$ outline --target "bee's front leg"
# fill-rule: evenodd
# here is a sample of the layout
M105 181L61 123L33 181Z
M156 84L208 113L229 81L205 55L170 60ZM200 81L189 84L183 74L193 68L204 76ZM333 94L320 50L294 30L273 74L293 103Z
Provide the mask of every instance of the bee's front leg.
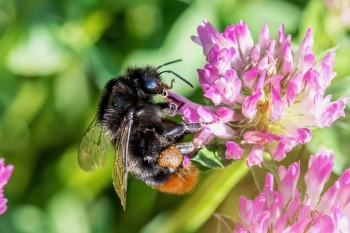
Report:
M160 106L163 110L164 112L165 110L166 115L174 116L180 107L174 103L170 103L166 102L167 103L159 103L158 106Z

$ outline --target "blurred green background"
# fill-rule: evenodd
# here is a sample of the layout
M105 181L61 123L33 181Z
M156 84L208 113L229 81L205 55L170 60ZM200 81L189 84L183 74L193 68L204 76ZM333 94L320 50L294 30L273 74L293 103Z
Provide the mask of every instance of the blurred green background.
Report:
M15 166L14 172L5 190L5 195L8 199L8 211L0 217L0 233L42 233L183 232L216 232L219 223L212 213L228 215L238 221L237 206L239 195L245 195L252 198L258 193L251 175L243 162L236 162L227 168L203 173L199 184L193 193L183 196L177 196L159 193L134 178L129 179L127 208L124 213L112 184L111 164L92 173L82 172L77 163L77 148L89 123L93 119L101 90L106 82L115 75L122 73L126 66L133 64L152 64L159 65L182 57L184 62L173 64L170 68L196 85L196 91L178 81L175 82L174 92L184 95L196 101L201 101L202 95L198 87L196 69L204 67L205 59L201 47L191 41L190 36L196 34L196 28L205 18L221 31L230 24L246 20L256 43L263 22L267 21L273 37L277 37L278 24L285 23L286 33L293 35L293 44L298 45L303 38L308 27L312 27L315 40L314 53L323 55L328 48L337 47L337 55L334 69L338 74L329 91L336 98L345 94L350 95L350 18L344 12L350 8L348 0L330 0L325 2L320 0L278 0L274 1L252 0L245 1L231 0L82 0L69 1L41 0L0 0L0 157L4 157L6 162ZM349 152L350 119L346 117L337 121L332 128L314 131L313 141L305 148L298 148L292 153L300 155L287 157L295 162L303 154L314 153L321 144L336 150L335 172L339 173L350 165ZM164 75L170 81L173 77Z

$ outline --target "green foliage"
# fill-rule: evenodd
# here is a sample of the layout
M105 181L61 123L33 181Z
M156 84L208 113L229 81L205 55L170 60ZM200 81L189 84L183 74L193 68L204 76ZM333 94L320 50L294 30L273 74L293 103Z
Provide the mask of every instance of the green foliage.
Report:
M223 144L214 144L200 150L191 160L196 162L208 169L209 168L213 169L214 168L223 168L229 165L229 163L230 165L232 160L227 160L225 157L226 146Z
M4 194L8 200L8 211L0 217L0 231L6 233L49 233L168 232L215 232L219 224L213 216L214 212L237 217L238 195L245 191L251 195L259 193L243 160L232 163L224 159L224 148L218 145L204 149L193 158L196 163L211 168L224 168L202 173L198 186L192 193L184 196L177 196L159 193L136 179L130 177L127 208L124 213L112 184L111 171L113 157L109 157L105 168L89 173L82 171L77 164L77 149L85 130L94 117L99 95L106 81L120 73L130 64L153 64L158 65L181 57L185 62L172 65L172 69L196 85L194 90L176 81L173 91L197 102L203 102L202 93L198 85L196 69L204 67L205 59L201 47L191 41L190 36L196 34L196 28L205 18L220 30L241 19L247 21L255 42L265 19L269 24L272 36L276 38L279 23L285 23L286 32L293 35L293 41L296 45L302 40L308 27L312 27L315 40L315 54L320 54L329 48L338 46L335 68L337 75L329 91L335 98L349 93L350 54L349 25L343 24L337 11L326 7L323 1L284 0L280 1L266 0L237 1L233 0L186 1L164 0L94 0L60 1L45 0L39 1L0 1L0 156L16 167ZM328 146L336 151L336 173L340 172L350 165L349 147L350 117L340 118L331 128L313 131L314 139L307 147L313 154L319 146ZM267 171L273 171L273 167L264 167L265 171L253 168L253 176L261 178ZM300 158L295 151L290 160L296 161Z
M234 223L233 219L229 216L224 215L215 213L217 214L214 214L214 217L217 218L218 222L218 226L217 233L231 233L234 225Z

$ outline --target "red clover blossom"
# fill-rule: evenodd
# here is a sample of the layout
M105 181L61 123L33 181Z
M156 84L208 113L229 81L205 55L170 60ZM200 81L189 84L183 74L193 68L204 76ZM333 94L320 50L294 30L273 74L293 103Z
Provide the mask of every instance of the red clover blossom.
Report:
M255 232L265 233L270 232L279 232L283 233L302 232L318 233L325 232L350 232L350 169L347 169L338 179L322 196L320 195L330 175L333 165L333 151L329 150L321 149L316 155L309 158L308 170L304 178L306 185L306 192L302 195L297 187L297 183L300 175L300 163L292 163L287 170L284 166L280 166L278 170L278 175L280 182L277 190L274 190L274 178L271 173L267 173L264 189L255 200L249 200L242 195L239 200L239 214L241 218L241 223L235 223L236 229L232 233Z
M244 21L227 27L223 33L219 33L209 22L205 21L198 28L198 37L192 37L193 40L202 46L208 62L203 69L198 69L200 87L204 90L204 96L211 100L213 106L202 106L191 102L184 98L179 97L185 104L179 110L186 122L200 122L207 123L202 131L197 133L194 140L199 143L208 144L215 136L226 140L226 159L241 159L246 152L247 155L247 166L260 165L263 160L263 152L268 152L274 160L281 161L296 145L308 142L312 138L311 128L329 126L337 119L344 114L345 105L350 99L344 96L335 101L331 102L331 95L325 95L326 89L337 74L332 70L335 56L335 52L331 51L317 63L313 50L313 39L311 29L306 32L306 36L298 49L294 52L291 45L291 35L285 35L283 25L280 26L277 39L272 39L266 21L263 26L257 44L254 43L247 25Z
M0 158L0 215L4 213L7 209L6 202L7 204L7 200L8 199L4 198L3 189L4 187L7 183L12 173L14 167L12 166L14 165L9 165L5 166L3 158Z

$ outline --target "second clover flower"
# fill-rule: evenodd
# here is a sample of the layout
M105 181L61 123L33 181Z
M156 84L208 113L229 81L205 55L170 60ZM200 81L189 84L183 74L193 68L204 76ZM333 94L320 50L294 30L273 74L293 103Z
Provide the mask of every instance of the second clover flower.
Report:
M313 51L313 39L311 29L307 31L306 35L298 50L293 52L291 44L291 36L284 33L284 25L280 26L277 39L272 39L266 21L264 24L257 43L254 43L247 25L244 21L227 27L223 33L219 33L209 22L205 21L198 28L198 37L191 37L194 41L203 46L203 50L208 62L203 69L198 70L200 85L204 91L204 96L208 98L213 102L214 106L206 107L195 104L183 98L184 105L180 110L185 121L190 122L199 121L212 123L205 126L203 130L196 135L194 140L200 141L207 145L214 136L227 140L226 159L241 159L244 153L248 153L247 166L260 165L263 160L263 152L268 152L274 160L280 161L298 144L307 142L313 137L309 128L329 126L337 119L344 114L345 105L350 99L346 97L342 97L335 101L331 102L331 95L325 95L325 91L337 73L332 71L336 52L331 51L317 63Z
M241 218L241 223L235 222L236 229L232 233L253 232L258 232L262 233L273 232L289 233L296 232L308 232L312 233L331 232L350 232L350 202L349 198L350 184L350 169L347 169L338 179L334 184L321 195L325 184L330 176L333 165L333 150L320 149L316 155L309 157L308 170L304 177L306 189L303 193L297 186L300 174L300 163L293 163L287 168L281 165L278 169L278 176L279 184L275 187L274 182L275 177L270 173L267 173L264 187L262 192L253 200L249 200L245 196L241 196L239 200L239 214Z
M7 200L4 196L4 187L7 183L12 173L14 167L12 166L14 165L9 165L5 166L5 163L3 158L0 158L0 215L4 213L7 209L6 202L7 204Z

